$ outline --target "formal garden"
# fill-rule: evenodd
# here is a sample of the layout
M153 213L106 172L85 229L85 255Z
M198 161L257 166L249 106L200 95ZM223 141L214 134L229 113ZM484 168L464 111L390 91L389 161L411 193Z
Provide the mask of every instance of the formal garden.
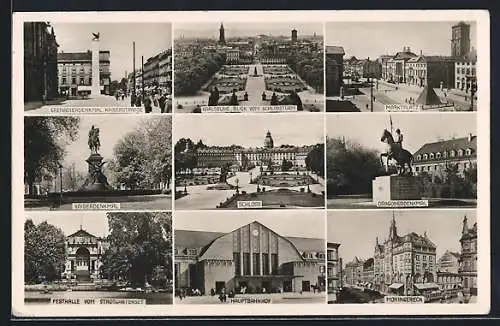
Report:
M230 93L234 91L242 91L246 88L246 83L247 77L214 77L208 85L204 90L206 91L210 91L215 88L221 93Z
M307 86L299 79L294 76L282 76L278 77L265 77L266 90L269 90L277 92L287 93L296 92L298 93L307 90Z
M230 76L234 76L247 75L249 70L249 66L247 65L233 65L235 66L223 65L217 74L219 75Z
M296 74L286 65L265 65L264 64L263 69L264 74L271 75L281 75Z
M306 186L319 183L313 178L304 172L295 174L291 173L273 173L273 174L265 172L254 179L253 179L251 183L265 186L278 187L289 187Z
M269 208L283 208L306 207L318 207L316 208L324 207L324 192L321 194L317 194L310 191L305 187L299 189L300 191L283 188L275 190L270 190L265 187L258 186L257 192L252 193L248 193L244 191L234 194L225 201L216 206L216 208L223 209L234 209L238 207L238 201L258 201L262 202L262 207Z

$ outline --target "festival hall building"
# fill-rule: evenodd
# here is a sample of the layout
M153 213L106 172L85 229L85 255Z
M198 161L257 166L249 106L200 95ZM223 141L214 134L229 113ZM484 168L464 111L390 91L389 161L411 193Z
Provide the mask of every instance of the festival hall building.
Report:
M305 168L307 155L313 149L313 145L307 146L282 145L276 148L270 131L268 131L264 140L263 147L257 148L244 148L240 146L225 146L227 147L214 146L203 148L197 150L197 167L201 168L222 166L226 164L235 165L239 166L242 170L251 165L253 166L268 165L269 161L272 161L273 165L280 166L284 159L292 162L294 168Z
M91 234L83 229L81 229L66 237L66 247L67 257L63 274L63 278L72 279L76 279L80 281L87 281L98 278L99 274L99 270L102 265L102 256L108 244L102 239Z
M286 237L279 234L259 222L255 221L228 233L175 230L175 280L176 290L185 289L197 289L206 295L213 291L220 293L221 289L225 287L226 293L233 291L239 294L242 289L248 293L308 292L317 289L324 292L326 279L325 270L325 241L321 239L294 237Z

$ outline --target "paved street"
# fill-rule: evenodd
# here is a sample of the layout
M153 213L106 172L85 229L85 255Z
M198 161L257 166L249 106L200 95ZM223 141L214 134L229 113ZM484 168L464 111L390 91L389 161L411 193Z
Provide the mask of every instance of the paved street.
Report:
M242 106L258 106L269 105L270 101L262 101L262 93L266 90L265 83L265 79L263 71L263 68L261 64L250 65L245 90L248 94L248 101L241 101L240 104ZM258 76L254 76L254 69L256 69Z
M237 294L234 299L251 299L270 300L270 304L302 304L321 303L325 303L326 299L325 292L313 294L312 292L303 292L302 294L298 293L283 293L261 294L247 294L245 295ZM222 304L218 298L218 296L192 296L186 297L181 300L177 297L175 297L174 304ZM240 304L235 302L231 302L231 298L227 298L227 302L223 304Z

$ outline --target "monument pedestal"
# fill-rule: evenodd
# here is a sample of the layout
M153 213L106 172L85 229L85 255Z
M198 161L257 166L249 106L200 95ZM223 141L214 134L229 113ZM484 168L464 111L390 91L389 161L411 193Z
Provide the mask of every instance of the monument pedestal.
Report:
M79 191L91 192L113 190L111 186L109 185L106 177L102 171L102 166L105 164L102 162L103 158L100 154L96 153L92 153L86 161L88 164L88 174L87 178L84 183L80 188Z
M397 200L420 200L421 196L417 177L413 176L381 176L375 178L372 182L372 196L374 202Z

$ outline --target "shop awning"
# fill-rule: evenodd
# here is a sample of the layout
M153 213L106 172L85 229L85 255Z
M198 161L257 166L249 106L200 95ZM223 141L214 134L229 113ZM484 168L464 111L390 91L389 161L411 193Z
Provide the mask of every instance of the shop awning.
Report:
M395 289L395 290L399 289L405 285L401 283L394 283L390 285L389 288L391 289Z
M439 286L437 284L433 283L415 283L414 286L419 290L430 290L439 289Z

